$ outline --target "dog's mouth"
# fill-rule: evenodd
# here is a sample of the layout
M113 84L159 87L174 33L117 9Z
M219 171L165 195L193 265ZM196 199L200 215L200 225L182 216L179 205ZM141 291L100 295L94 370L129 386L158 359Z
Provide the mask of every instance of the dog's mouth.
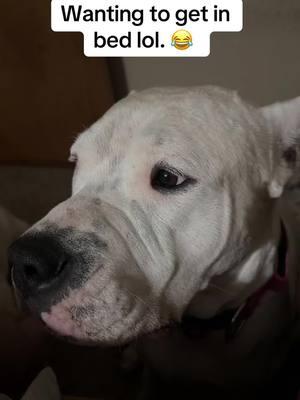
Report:
M81 338L75 337L66 332L65 335L62 331L58 331L50 326L44 321L42 317L40 317L40 324L43 328L46 333L56 339L60 341L80 346L86 346L91 347L95 346L95 342L86 338Z
M19 303L23 313L30 316L38 322L39 329L43 329L45 333L47 333L59 339L78 345L93 346L98 345L106 347L109 346L125 346L134 341L146 340L151 342L155 342L165 338L173 332L178 331L190 337L197 336L199 339L199 329L196 329L198 334L194 334L196 324L186 324L185 320L176 323L173 319L161 321L159 325L155 326L151 329L137 331L138 321L132 324L128 330L128 334L120 339L116 338L108 342L102 341L97 332L93 331L88 325L84 319L75 318L70 311L73 307L61 308L59 303L51 309L43 312L39 312L31 307L19 297ZM101 331L101 323L100 328Z
M97 341L93 339L78 333L71 332L67 329L65 330L60 327L58 327L51 325L45 316L41 316L40 321L40 325L44 327L44 331L48 333L58 339L75 345L92 347L96 345L98 346L105 347L117 346L119 348L124 348L132 343L136 343L144 340L153 342L153 343L167 337L178 325L173 322L160 327L149 332L137 334L132 336L126 340L118 341L113 342L109 344Z

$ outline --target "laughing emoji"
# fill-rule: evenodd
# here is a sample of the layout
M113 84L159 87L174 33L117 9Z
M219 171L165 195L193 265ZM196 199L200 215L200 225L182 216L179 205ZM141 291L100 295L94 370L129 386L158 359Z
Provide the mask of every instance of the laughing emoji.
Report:
M192 37L191 33L185 30L179 30L175 32L172 37L172 46L175 46L176 49L181 50L185 50L189 48L189 47L193 45L192 41Z

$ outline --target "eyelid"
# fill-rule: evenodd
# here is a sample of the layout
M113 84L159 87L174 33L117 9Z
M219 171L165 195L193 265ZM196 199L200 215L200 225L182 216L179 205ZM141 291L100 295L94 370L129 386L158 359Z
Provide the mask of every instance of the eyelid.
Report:
M165 161L161 161L156 164L155 169L164 169L171 173L172 173L182 178L184 178L186 184L195 184L197 181L197 179L196 179L190 175L185 173L184 171L176 168L172 166Z
M178 175L182 177L186 177L186 173L185 175L184 172L177 169L169 165L169 164L165 162L161 162L156 166L159 168L164 169L176 175Z

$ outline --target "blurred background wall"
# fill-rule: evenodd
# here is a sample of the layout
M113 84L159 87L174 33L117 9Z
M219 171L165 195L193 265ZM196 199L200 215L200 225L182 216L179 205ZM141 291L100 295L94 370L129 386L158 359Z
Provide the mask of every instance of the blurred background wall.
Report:
M207 58L171 58L167 59L153 58L146 58L142 59L132 58L123 59L129 89L142 89L148 87L162 85L191 85L214 84L220 85L237 90L245 97L257 104L264 104L274 101L300 95L300 0L244 0L244 30L239 33L216 33L211 36L211 55Z
M142 89L153 86L217 84L236 90L242 95L259 106L275 101L300 95L300 0L244 0L244 30L239 33L215 33L211 39L211 55L207 58L156 58L88 59L83 56L81 34L55 33L50 30L50 1L30 0L21 3L16 0L2 0L5 11L0 18L0 86L2 93L0 100L1 125L0 172L0 201L18 215L32 222L44 215L54 205L68 196L70 192L72 169L67 166L68 150L76 135L101 115L117 100L133 89ZM19 25L12 27L14 20L20 21Z

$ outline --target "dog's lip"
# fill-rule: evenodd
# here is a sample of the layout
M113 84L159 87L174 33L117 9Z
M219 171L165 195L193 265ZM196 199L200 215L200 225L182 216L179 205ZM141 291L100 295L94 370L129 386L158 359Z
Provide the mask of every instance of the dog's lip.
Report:
M82 345L90 347L91 346L95 346L95 342L87 340L77 338L72 336L64 335L60 333L56 330L50 327L41 317L39 317L40 325L44 327L43 328L45 332L46 332L53 337L60 340L73 344L82 346Z
M84 338L79 338L72 335L67 335L60 332L49 325L40 314L40 323L44 328L44 330L53 336L61 340L77 345L92 346L90 347L96 346L113 347L124 348L133 343L137 341L148 340L155 341L167 336L171 331L175 324L170 322L152 331L146 332L136 336L121 343L117 343L109 345L102 343L102 344L92 339Z

